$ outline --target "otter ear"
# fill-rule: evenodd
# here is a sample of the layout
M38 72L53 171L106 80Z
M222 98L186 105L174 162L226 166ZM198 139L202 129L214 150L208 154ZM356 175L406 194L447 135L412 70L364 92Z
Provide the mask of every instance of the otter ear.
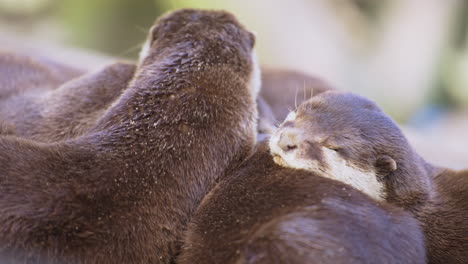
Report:
M377 172L379 175L386 176L393 172L397 169L397 164L394 159L389 156L385 155L382 155L377 158L375 165Z

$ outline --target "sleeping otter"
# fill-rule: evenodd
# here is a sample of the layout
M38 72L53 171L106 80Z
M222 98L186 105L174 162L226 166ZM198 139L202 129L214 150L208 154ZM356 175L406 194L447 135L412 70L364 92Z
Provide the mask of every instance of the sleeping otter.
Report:
M170 263L177 252L183 230L202 197L231 164L236 164L251 152L255 139L256 114L255 103L258 83L252 82L258 73L253 56L254 37L230 13L184 9L165 16L157 21L149 35L149 48L129 85L122 94L101 116L94 126L80 137L55 143L43 143L11 136L0 136L0 257L8 263Z
M276 129L277 125L284 120L290 110L295 108L303 102L316 95L329 90L334 90L329 84L315 77L302 73L290 70L266 68L262 69L262 87L257 102L259 112L258 131L260 140L270 136Z
M370 100L348 93L326 92L300 105L297 111L290 113L287 119L275 133L270 142L271 152L276 163L286 167L305 169L348 184L378 200L384 200L407 209L420 221L426 235L429 263L466 263L468 256L468 177L468 171L456 171L435 167L425 161L413 150L396 124Z
M212 263L236 264L249 263L341 264L356 263L426 263L424 241L424 236L416 220L408 213L398 207L377 202L345 184L325 178L311 172L280 167L273 162L267 144L260 144L254 154L237 169L228 173L212 191L206 195L189 225L182 251L177 263L207 264Z

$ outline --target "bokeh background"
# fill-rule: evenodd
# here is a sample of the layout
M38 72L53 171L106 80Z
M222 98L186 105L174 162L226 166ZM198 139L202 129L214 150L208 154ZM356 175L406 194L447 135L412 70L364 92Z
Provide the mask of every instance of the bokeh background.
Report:
M389 114L400 123L411 140L435 162L454 167L468 167L468 0L239 0L0 0L0 47L46 56L86 68L91 70L117 58L135 59L146 36L146 31L160 14L178 8L187 7L225 9L234 13L248 28L257 33L257 48L260 61L265 66L294 69L320 77L337 88L355 92L372 98Z

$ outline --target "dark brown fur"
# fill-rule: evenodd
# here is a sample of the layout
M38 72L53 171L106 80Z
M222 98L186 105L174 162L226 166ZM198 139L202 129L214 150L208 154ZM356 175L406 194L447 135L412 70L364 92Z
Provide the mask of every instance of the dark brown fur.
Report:
M29 104L30 99L42 95L79 76L85 73L79 69L38 56L33 56L15 53L4 50L0 50L0 135L12 134L16 134L16 128L12 118L7 117L9 113L14 113L14 119L23 119L25 114L35 112L27 110L35 110L35 107ZM16 112L14 110L21 110Z
M88 131L97 121L109 106L116 101L127 87L135 72L136 66L132 64L123 62L109 65L94 73L90 73L69 81L54 89L32 95L25 93L12 98L0 104L0 117L13 128L17 136L43 142L54 142L77 137Z
M391 203L402 207L413 213L421 223L427 238L428 259L430 263L467 263L468 256L468 171L456 171L438 168L429 164L414 151L396 124L371 101L362 97L348 93L328 92L320 95L304 103L297 109L295 122L288 123L302 134L295 138L300 138L296 144L298 149L313 144L319 139L323 139L320 144L334 150L351 163L365 170L373 170L377 171L378 180L384 183L386 195L385 199ZM316 159L311 155L309 159Z
M0 129L0 134L15 134L21 137L44 142L52 142L74 138L83 134L95 123L109 105L117 99L127 87L135 71L136 65L129 63L117 63L109 65L96 72L83 75L76 80L70 80L73 76L66 75L70 67L62 64L41 65L42 73L37 72L38 66L29 62L36 58L29 58L7 62L13 63L12 68L21 66L22 70L15 73L13 77L5 76L4 83L8 82L10 88L2 87L10 91L15 88L15 95L0 102L0 124L5 129ZM260 139L267 137L273 132L278 121L282 121L288 109L293 109L303 101L330 88L314 77L287 70L266 68L262 73L262 86L261 93L266 99L259 97L257 101L259 114L258 129ZM64 73L60 79L67 82L58 82L50 76L49 72ZM49 81L46 88L35 80L40 77ZM12 71L5 62L1 69L4 73ZM21 58L21 56L5 52L4 57ZM40 89L35 89L33 85L38 85Z
M177 252L178 244L185 226L200 200L218 177L232 164L237 163L251 151L255 136L255 101L248 85L252 72L251 49L255 39L230 14L223 12L188 10L181 10L161 18L151 33L151 52L142 62L129 86L116 102L109 108L89 131L76 139L46 144L10 136L0 136L0 255L9 263L169 263Z
M185 242L178 263L202 264L207 263L266 263L334 263L425 263L425 255L423 234L417 222L411 215L396 207L377 203L365 195L342 183L321 177L311 172L280 167L273 162L266 144L260 144L255 154L239 168L225 178L204 198L189 227Z

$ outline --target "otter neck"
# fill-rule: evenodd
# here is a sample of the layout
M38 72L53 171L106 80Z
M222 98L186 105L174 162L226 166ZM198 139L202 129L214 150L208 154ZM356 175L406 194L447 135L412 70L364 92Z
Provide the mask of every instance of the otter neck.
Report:
M144 60L127 89L114 105L107 111L87 137L82 139L90 141L92 146L96 146L108 160L128 161L128 164L115 164L118 177L127 175L123 184L130 192L120 195L122 200L129 198L144 199L149 203L156 199L172 205L165 210L160 207L161 215L180 214L170 218L181 220L173 230L180 230L202 197L233 160L242 154L240 148L245 147L245 133L235 134L237 130L254 131L254 127L250 128L250 123L241 122L245 115L250 115L249 105L236 103L236 94L241 98L246 98L249 91L240 89L241 85L247 86L247 78L227 66L205 61L195 56L185 56L187 51L176 51L172 54L153 55L156 63L150 64L148 60ZM210 84L219 83L219 78L224 78L224 83L234 83L239 89L210 89ZM232 123L232 131L226 131L225 125L219 121L227 117ZM220 137L209 145L205 143L212 139L214 131L218 131ZM226 151L226 142L232 142L232 151ZM146 192L154 195L149 199L142 195ZM120 151L107 152L116 148ZM166 223L171 226L177 223ZM248 114L232 114L240 112Z
M390 175L390 182L388 185L388 195L387 200L414 213L420 212L421 208L432 202L435 190L433 186L432 176L435 172L435 168L427 162L413 150L411 149L407 156L398 163L398 169Z
M197 85L191 85L195 74L203 74L204 63L195 56L184 61L182 59L185 53L181 53L178 49L166 49L158 55L150 55L152 60L158 61L158 63L148 63L146 58L138 67L134 77L126 90L113 106L111 106L98 123L93 131L119 131L114 137L122 137L122 131L126 131L146 133L153 131L159 126L164 123L173 123L181 120L169 120L168 112L173 112L178 110L174 108L174 103L178 102L177 94L185 89L188 92L193 92ZM170 60L166 59L170 56Z

